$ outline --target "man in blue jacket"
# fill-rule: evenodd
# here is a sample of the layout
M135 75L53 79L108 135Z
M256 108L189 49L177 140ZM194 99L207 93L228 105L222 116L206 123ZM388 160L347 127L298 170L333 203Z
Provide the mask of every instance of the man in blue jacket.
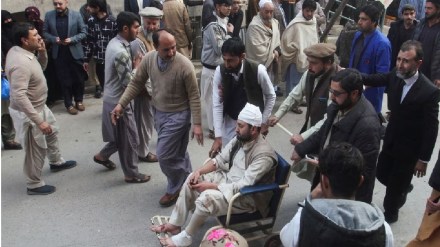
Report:
M390 70L391 52L391 44L385 35L383 35L377 27L381 12L378 8L372 5L365 5L360 11L358 25L359 30L355 35L352 44L349 67L354 68L365 74L386 73ZM364 95L373 105L377 113L381 113L384 87L374 88L367 88L364 91Z

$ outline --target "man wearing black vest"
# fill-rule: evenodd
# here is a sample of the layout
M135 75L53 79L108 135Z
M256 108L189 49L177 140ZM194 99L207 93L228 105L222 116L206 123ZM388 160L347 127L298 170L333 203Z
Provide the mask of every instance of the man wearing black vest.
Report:
M268 130L267 122L275 103L276 95L265 66L253 63L245 59L245 46L238 36L227 40L223 44L222 49L222 53L224 64L217 67L214 74L212 95L213 99L213 121L215 133L215 139L208 156L213 157L221 150L223 144L227 144L235 135L235 128L238 115L247 102L258 106L262 114L262 124L261 133L265 134Z
M307 55L308 69L302 76L299 82L280 106L276 113L269 118L269 125L273 127L291 108L298 107L301 103L304 96L306 97L307 109L305 122L299 134L292 135L290 142L295 146L314 133L318 131L325 119L325 115L328 103L332 101L329 100L329 93L330 79L338 70L338 66L334 64L334 55L336 48L335 44L324 43L320 43L308 47L303 51ZM297 173L299 177L309 180L313 179L314 173L314 166L307 166L308 162L302 162L295 165L293 171Z
M369 246L386 247L393 246L393 235L390 226L384 220L384 216L377 206L354 200L356 191L363 182L363 158L361 152L355 147L347 143L332 144L322 151L319 157L319 165L321 172L320 183L306 199L304 207L300 207L294 217L281 231L280 236L283 246L293 247L300 246L306 247L311 246Z

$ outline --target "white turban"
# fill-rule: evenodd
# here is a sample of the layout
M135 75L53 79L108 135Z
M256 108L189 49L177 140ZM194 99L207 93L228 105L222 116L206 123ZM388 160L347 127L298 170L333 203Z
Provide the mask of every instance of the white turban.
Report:
M262 115L260 110L259 107L256 106L249 103L247 103L243 109L241 111L237 119L245 122L253 126L261 127L262 119Z
M259 3L259 8L262 9L266 3L271 3L273 6L273 2L270 0L260 0Z

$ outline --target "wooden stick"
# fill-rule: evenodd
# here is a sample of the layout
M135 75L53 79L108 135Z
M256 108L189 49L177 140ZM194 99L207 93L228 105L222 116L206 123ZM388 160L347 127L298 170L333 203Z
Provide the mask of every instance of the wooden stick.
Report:
M279 123L275 124L279 127L286 133L290 136L294 135L289 131L289 130Z

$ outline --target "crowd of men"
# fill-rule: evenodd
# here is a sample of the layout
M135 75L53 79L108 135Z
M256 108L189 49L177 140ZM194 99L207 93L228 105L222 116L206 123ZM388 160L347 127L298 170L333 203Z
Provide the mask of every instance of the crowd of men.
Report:
M87 77L96 83L95 98L102 98L102 138L105 146L93 156L94 162L112 171L117 166L109 157L117 151L125 183L147 183L151 177L138 171L138 162L158 162L167 180L166 190L158 203L164 207L175 205L169 223L150 228L157 233L168 232L173 236L160 240L163 246L188 246L208 216L224 215L231 197L243 187L273 182L277 161L276 153L264 138L289 110L301 114L300 105L306 105L305 121L300 132L291 137L293 170L312 183L312 192L305 202L305 206L283 230L281 237L285 246L318 246L321 240L336 246L363 240L375 246L393 246L390 224L396 222L409 192L413 189L412 176L424 177L437 137L440 91L440 0L424 0L425 18L418 19L418 7L407 3L398 9L403 19L393 22L387 38L378 27L385 8L378 0L359 8L357 27L350 40L347 68L337 66L335 54L340 44L319 43L320 28L326 21L321 12L324 1L298 0L295 16L290 16L279 0L249 1L246 24L238 1L225 0L205 1L202 16L203 31L201 58L202 69L199 86L191 59L193 38L188 12L184 4L178 0L152 1L124 1L125 10L114 17L106 0L88 0L80 12L70 9L68 0L53 0L54 10L47 12L44 21L40 20L38 8L29 8L29 22L14 23L7 11L2 11L2 66L11 85L9 102L2 102L2 137L5 149L25 149L24 173L27 179L27 193L31 195L46 195L55 192L55 187L44 183L41 175L46 155L53 173L75 167L77 162L64 160L58 147L58 128L54 115L47 105L49 77L43 72L51 61L68 114L75 115L84 110L84 82ZM203 146L202 113L207 116L208 137L214 141L203 166L193 171L187 147L191 137ZM233 213L258 211L264 216L268 209L270 196L264 195L259 197L246 196L234 204ZM314 225L319 223L328 208L334 209L330 216L344 220L340 227L348 230L345 234L328 227L329 233L323 233ZM376 178L387 187L383 202L384 213L371 204ZM434 189L427 203L427 212L439 214L437 178L429 182ZM348 223L352 219L340 210L362 211L355 220L361 222L356 234ZM387 92L389 112L387 129L381 116L383 94ZM286 84L286 98L273 116L276 97L282 95L281 84ZM156 156L149 148L153 127L158 133ZM188 225L184 228L190 210L194 212ZM15 132L20 143L15 142Z

